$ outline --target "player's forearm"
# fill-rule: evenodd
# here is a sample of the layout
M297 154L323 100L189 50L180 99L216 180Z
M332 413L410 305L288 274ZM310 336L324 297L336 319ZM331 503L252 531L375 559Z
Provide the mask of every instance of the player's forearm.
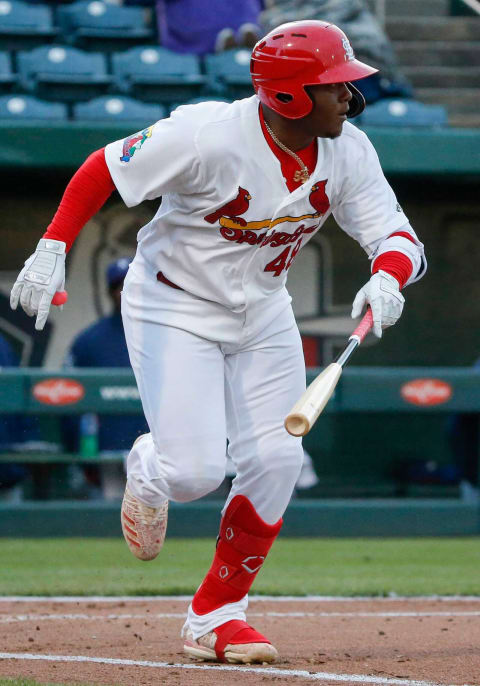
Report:
M96 213L104 204L115 188L105 160L103 148L91 154L71 179L66 189L56 213L46 232L43 237L66 242L67 251L69 250L78 234L83 227Z

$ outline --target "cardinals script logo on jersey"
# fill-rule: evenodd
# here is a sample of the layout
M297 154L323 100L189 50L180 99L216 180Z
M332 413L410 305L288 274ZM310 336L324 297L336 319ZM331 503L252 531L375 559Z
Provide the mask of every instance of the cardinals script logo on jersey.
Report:
M222 236L230 240L237 240L233 236L241 236L243 232L248 234L263 229L270 229L281 223L294 223L317 218L326 213L330 207L330 202L326 192L327 179L314 183L309 194L309 202L316 212L295 216L288 215L272 219L253 220L248 221L239 215L245 214L250 207L251 193L246 189L239 186L236 197L203 218L210 224L220 223ZM260 243L265 235L255 235L255 242ZM246 242L243 238L241 242Z
M311 187L308 200L315 211L297 216L288 215L269 219L248 221L239 215L244 214L250 207L251 194L244 188L238 186L238 192L235 198L203 218L210 224L220 223L220 235L226 240L240 244L245 244L262 248L266 247L274 249L281 247L281 251L265 264L264 271L271 273L273 277L279 277L287 272L294 261L307 235L309 237L319 228L320 222L307 222L319 218L329 210L330 202L326 192L327 179L317 182ZM286 231L274 230L275 226L287 223L297 223L295 230Z

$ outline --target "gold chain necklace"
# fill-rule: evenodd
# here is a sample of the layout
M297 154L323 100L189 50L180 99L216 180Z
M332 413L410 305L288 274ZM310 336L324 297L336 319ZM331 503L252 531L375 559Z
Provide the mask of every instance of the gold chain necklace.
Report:
M289 155L294 158L301 168L300 170L295 171L294 178L295 183L301 181L302 184L309 180L310 176L308 169L299 156L284 145L276 136L266 121L264 121L267 130L273 140L279 148Z

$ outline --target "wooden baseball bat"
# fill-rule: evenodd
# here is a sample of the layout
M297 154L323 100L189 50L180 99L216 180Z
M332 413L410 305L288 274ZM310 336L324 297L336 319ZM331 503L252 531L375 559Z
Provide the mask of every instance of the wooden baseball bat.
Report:
M344 366L361 343L373 326L373 320L371 308L369 306L366 313L350 337L347 345L334 362L329 365L317 376L294 406L284 421L285 428L290 434L297 437L306 435L310 430L332 395L340 377Z

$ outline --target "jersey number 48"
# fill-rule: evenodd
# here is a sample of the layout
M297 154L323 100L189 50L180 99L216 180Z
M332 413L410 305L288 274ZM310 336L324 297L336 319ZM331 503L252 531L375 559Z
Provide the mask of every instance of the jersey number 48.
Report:
M293 248L291 246L286 248L275 258L265 266L264 271L267 272L272 272L275 277L280 276L283 271L288 271L301 247L302 239L299 239Z

